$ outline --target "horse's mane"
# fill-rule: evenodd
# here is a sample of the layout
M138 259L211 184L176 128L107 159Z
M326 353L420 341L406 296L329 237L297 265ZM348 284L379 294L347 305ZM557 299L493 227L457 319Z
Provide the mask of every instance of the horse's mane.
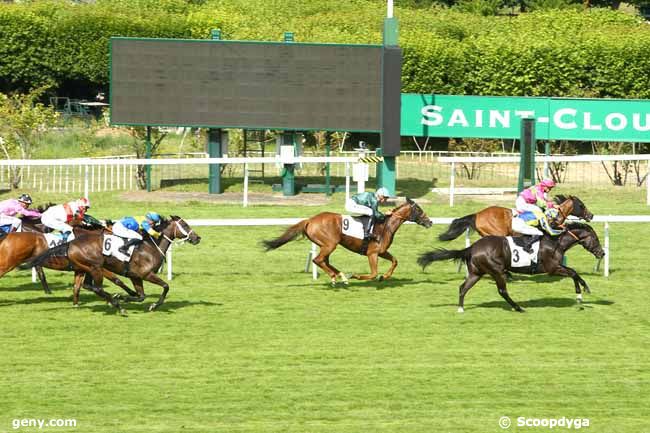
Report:
M567 230L568 229L572 229L576 228L579 229L583 229L593 231L593 228L588 224L582 222L576 221L571 221L566 223Z
M565 201L571 199L573 199L573 196L570 195L568 196L561 194L554 197L554 202L559 205L560 204L561 204Z
M394 212L399 209L407 205L409 205L409 206L414 203L415 203L414 201L407 197L403 203L396 207L392 209L392 212Z

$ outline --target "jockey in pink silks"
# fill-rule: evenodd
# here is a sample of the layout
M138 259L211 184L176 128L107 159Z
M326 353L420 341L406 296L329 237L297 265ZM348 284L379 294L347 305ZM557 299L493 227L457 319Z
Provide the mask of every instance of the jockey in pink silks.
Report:
M11 225L11 232L21 231L22 227L22 221L20 217L25 216L34 218L38 218L42 215L37 211L28 208L32 203L31 197L27 194L23 194L17 199L10 199L0 202L0 226Z
M520 193L515 202L518 213L522 214L526 212L531 212L538 219L526 222L521 218L513 218L512 231L532 236L526 240L525 250L529 252L533 243L543 236L543 232L534 226L538 224L547 232L554 237L562 232L551 228L544 211L556 208L555 203L549 198L548 194L555 185L554 181L550 179L544 179L538 184L525 189Z

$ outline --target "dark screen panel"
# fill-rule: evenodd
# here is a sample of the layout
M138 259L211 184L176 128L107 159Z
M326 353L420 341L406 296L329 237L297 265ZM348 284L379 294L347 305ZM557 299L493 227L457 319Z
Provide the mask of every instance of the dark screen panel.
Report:
M322 45L286 43L254 43L206 40L171 40L112 38L111 43L111 120L114 124L225 127L263 127L273 129L299 129L366 131L381 131L381 46Z
M382 115L383 125L381 138L382 144L382 151L384 156L398 156L400 152L401 127L400 123L401 109L401 67L402 55L400 47L391 47L384 48L383 55L383 103Z

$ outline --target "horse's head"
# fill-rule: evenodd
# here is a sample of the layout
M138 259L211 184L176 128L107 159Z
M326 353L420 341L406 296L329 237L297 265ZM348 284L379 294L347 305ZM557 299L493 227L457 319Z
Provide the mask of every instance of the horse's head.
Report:
M155 229L160 232L162 236L166 237L170 241L177 239L183 241L187 241L194 246L200 242L201 238L181 217L173 215L169 219L161 218L161 221Z
M571 215L583 219L588 222L593 219L593 214L588 210L584 204L577 196L571 196L557 195L554 200L559 206L565 214L564 216Z
M407 221L414 222L424 227L431 228L432 222L419 205L409 198L406 198L406 202L394 210L393 211L393 215L398 215L403 219Z
M571 237L584 248L599 259L605 256L605 253L600 243L598 236L592 227L583 223L574 222L567 225L566 227L566 231L559 236L564 238Z

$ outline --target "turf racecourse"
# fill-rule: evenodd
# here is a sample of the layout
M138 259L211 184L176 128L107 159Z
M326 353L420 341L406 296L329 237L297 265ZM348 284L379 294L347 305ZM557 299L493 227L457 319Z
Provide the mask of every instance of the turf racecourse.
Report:
M466 295L466 314L456 314L457 288L462 279L453 263L432 264L424 273L415 265L416 254L441 244L434 238L443 228L401 227L391 251L401 261L393 279L386 282L352 282L348 288L331 289L323 276L316 283L303 271L308 242L293 242L272 253L262 253L259 240L279 235L281 227L225 228L196 228L204 240L197 246L185 245L175 250L175 275L166 304L152 314L144 310L159 295L159 289L146 283L146 304L127 304L128 318L123 318L89 292L82 292L82 307L72 309L69 274L48 272L55 294L47 296L30 279L29 271L15 271L0 279L0 431L160 432L498 432L501 416L539 418L588 418L590 432L647 432L650 424L650 300L648 290L650 230L644 224L612 224L612 272L609 279L593 272L593 258L579 246L570 252L569 261L593 287L581 309L576 305L572 281L543 277L519 277L508 286L512 297L526 309L525 315L511 312L491 281L484 279ZM156 209L190 218L308 216L324 209L317 207L241 207L193 204L156 203ZM641 193L603 196L597 192L579 194L595 214L647 214ZM113 194L95 195L93 216L114 217L150 208L149 203L125 203ZM452 210L429 194L424 209L431 216L462 215L486 204L464 201ZM77 428L12 429L12 419L77 419ZM366 272L366 259L338 249L331 258L345 272ZM508 431L549 431L542 427L519 428L514 425ZM63 197L34 194L38 202ZM341 209L341 198L336 196L329 210ZM461 248L462 239L447 245Z

